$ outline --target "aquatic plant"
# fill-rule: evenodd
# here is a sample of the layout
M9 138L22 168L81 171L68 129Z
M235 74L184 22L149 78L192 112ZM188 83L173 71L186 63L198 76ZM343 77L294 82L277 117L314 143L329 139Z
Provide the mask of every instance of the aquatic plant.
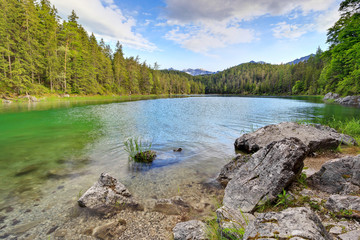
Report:
M152 143L147 141L143 141L138 138L128 138L124 143L124 149L129 155L129 159L130 161L141 162L149 163L153 161L154 160L156 156L156 152L151 150Z

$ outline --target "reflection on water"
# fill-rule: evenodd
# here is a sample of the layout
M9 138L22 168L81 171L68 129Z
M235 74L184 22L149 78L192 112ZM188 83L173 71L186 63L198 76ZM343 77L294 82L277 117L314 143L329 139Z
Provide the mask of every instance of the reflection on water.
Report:
M1 202L25 199L34 199L48 194L42 187L48 183L65 186L71 182L69 194L74 195L90 186L97 179L101 172L109 172L125 184L136 195L145 198L155 195L163 197L170 197L181 184L193 181L198 182L215 177L220 168L234 153L233 142L241 134L269 124L298 119L312 119L316 117L360 117L359 109L334 105L326 105L320 102L318 98L263 98L241 97L198 97L159 99L112 103L94 102L90 105L75 103L68 103L60 106L32 105L31 109L36 111L24 111L23 107L2 110L0 114L0 176L2 180L0 184ZM158 152L158 157L152 164L144 165L129 163L127 154L123 149L123 142L130 137L137 137L152 141L154 150ZM181 147L184 151L176 153L172 150Z

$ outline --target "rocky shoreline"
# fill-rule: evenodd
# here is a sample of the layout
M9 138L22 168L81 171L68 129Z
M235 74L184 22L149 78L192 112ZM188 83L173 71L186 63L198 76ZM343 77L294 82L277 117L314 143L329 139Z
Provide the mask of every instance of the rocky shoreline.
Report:
M34 221L24 224L14 224L8 219L0 220L9 226L0 239L87 239L173 239L178 240L201 239L328 239L357 240L360 236L360 156L346 156L337 153L330 154L325 160L321 158L321 151L328 152L339 145L357 145L356 141L349 136L338 133L333 129L319 125L305 125L286 122L261 128L252 133L242 135L234 143L235 148L244 151L220 169L216 180L205 184L193 183L179 187L178 196L164 199L155 196L150 199L140 199L132 194L122 183L106 173L102 174L96 183L77 198L77 204L63 210L65 223L61 224L48 220ZM317 167L311 168L307 161L313 161ZM219 237L215 238L208 237L211 232Z
M348 136L339 134L333 129L321 126L300 125L296 123L282 123L264 127L253 133L243 135L235 141L235 148L254 154L250 155L239 155L230 162L221 170L218 179L225 187L223 206L216 211L220 235L226 239L337 239L348 240L360 238L360 156L350 156L332 160L324 164L319 171L308 178L303 171L304 159L315 152L324 149L330 149L339 144L357 145L356 141ZM190 227L190 221L182 230L181 235L178 224L174 231L175 239L208 239L206 234L193 236L195 232L200 233L198 228L202 227L198 222Z
M356 106L360 107L360 95L354 96L352 96L340 97L340 95L335 93L330 92L326 94L323 99L326 102L334 102L343 105L347 105Z
M336 148L339 144L350 145L357 145L356 141L349 136L338 133L333 129L319 125L303 125L289 122L267 126L252 133L246 134L235 140L235 148L252 154L240 154L222 168L217 179L225 189L221 208L216 209L217 232L226 239L358 239L360 235L360 156L350 156L332 160L324 164L319 171L308 177L304 172L304 159L318 151ZM115 212L130 211L144 212L144 207L140 204L122 184L107 174L102 174L99 179L78 201L79 206L102 215L110 214ZM172 220L178 222L172 230L174 240L208 239L209 229L208 223L194 214L192 218L189 213L194 210L193 206L178 196L170 199L157 199L151 209L145 210L171 216L178 216ZM94 230L90 235L98 239L123 239L123 233L126 229L118 221L105 226L101 234Z

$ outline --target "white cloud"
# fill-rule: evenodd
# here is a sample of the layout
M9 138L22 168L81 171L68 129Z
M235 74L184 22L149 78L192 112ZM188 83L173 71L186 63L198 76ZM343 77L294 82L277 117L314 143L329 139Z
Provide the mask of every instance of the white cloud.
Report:
M119 40L123 44L133 48L151 51L155 50L158 48L146 39L140 34L135 32L134 29L136 26L136 21L134 18L124 15L121 10L116 5L113 0L50 0L56 7L61 15L70 15L73 9L79 17L79 23L81 23L87 31L92 32L97 36L101 37L108 41L115 41Z
M168 26L173 26L174 28L166 34L165 38L171 40L192 51L207 54L213 49L227 47L227 46L242 43L248 43L257 40L254 30L241 28L239 24L263 16L278 16L287 15L289 20L298 18L298 16L306 16L311 13L317 13L327 11L337 0L250 0L166 0L167 5L165 9L164 16L167 21ZM327 25L319 20L315 23L301 24L289 24L285 22L278 23L273 29L273 35L277 38L285 38L296 39L311 31L322 29L321 25Z
M311 11L323 11L328 9L336 0L255 0L207 0L166 0L167 5L165 9L165 14L167 18L178 22L187 23L195 21L207 20L211 19L220 21L235 18L241 20L246 20L261 16L268 14L275 16L286 14L288 14L295 10L299 10L306 14Z
M327 32L328 29L333 26L336 21L340 18L340 14L337 7L334 7L334 8L327 11L321 14L316 18L315 22L316 26L316 30L320 32Z
M285 22L281 22L277 24L276 23L276 27L272 29L274 37L279 38L283 38L296 39L300 37L313 29L314 25L312 24L306 24L302 25L294 24L289 24Z
M191 25L183 27L177 27L168 32L165 37L166 39L171 40L179 44L184 48L191 50L191 51L208 55L210 50L218 48L222 48L232 44L247 43L251 42L255 40L255 34L252 30L240 28L236 25L228 25L225 23L213 22L207 23L199 26Z

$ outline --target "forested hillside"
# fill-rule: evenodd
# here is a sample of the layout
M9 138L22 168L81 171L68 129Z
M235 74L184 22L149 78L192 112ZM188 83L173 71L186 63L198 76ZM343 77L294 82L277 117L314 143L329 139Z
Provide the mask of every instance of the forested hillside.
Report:
M236 94L264 94L268 95L285 94L324 94L331 91L346 95L360 94L360 0L346 0L342 2L339 9L341 17L328 32L329 49L324 52L320 49L305 62L294 64L273 65L264 63L245 63L214 74L194 77L185 73L174 71L159 71L156 63L152 68L145 62L141 63L139 57L124 58L122 46L119 42L114 52L103 40L98 41L93 34L89 36L85 29L78 22L78 16L73 11L65 22L58 17L56 8L47 0L1 0L0 5L0 95L11 95L57 93L92 94L183 94L205 93Z
M56 8L52 6L49 0L0 0L0 94L9 95L56 93L101 94L180 94L201 93L205 91L203 85L183 76L161 73L156 66L151 67L145 63L141 63L138 57L124 58L121 43L116 45L115 53L102 39L99 43L93 34L89 36L85 29L78 22L78 16L73 11L66 22L59 18Z
M247 94L307 94L311 95L316 94L324 94L331 91L346 95L360 94L360 0L346 0L341 3L339 10L342 16L328 32L328 42L330 46L328 50L323 53L319 48L316 54L309 58L308 62L302 62L292 65L275 65L259 63L247 63L236 66L214 75L203 76L195 78L203 83L206 87L206 93Z
M318 82L324 63L321 57L322 53L320 49L319 49L316 55L312 57L306 62L302 62L292 65L288 64L280 65L274 65L263 63L246 63L228 69L213 75L208 75L195 78L206 86L206 93L237 94L298 94L302 93L317 94L321 92L321 88Z

